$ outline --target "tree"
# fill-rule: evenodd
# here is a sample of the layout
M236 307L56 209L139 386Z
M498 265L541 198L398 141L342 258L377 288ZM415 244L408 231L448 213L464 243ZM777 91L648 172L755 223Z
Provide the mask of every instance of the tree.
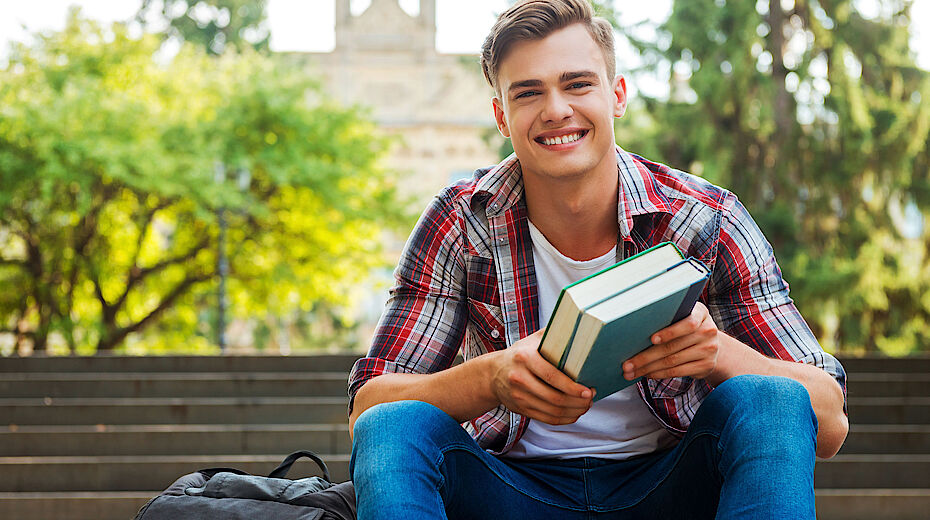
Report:
M247 48L266 52L269 48L270 33L265 21L266 0L143 0L136 18L148 27L152 26L151 20L168 23L161 35L166 38L174 38L201 46L213 55L220 55L228 48L241 50Z
M168 63L157 62L158 37L130 38L121 24L105 30L73 13L64 32L39 37L35 47L15 46L0 79L0 282L0 332L14 335L18 346L30 341L36 350L46 349L51 338L60 338L71 351L109 351L131 337L154 345L174 341L206 348L200 310L210 297L217 264L217 210L224 207L229 222L230 294L240 315L287 314L319 304L344 304L355 286L381 259L382 232L407 219L393 187L393 177L378 165L387 145L361 111L331 105L303 72L247 50L212 59L194 46L186 46ZM222 170L251 172L238 187L236 176L217 176Z
M903 353L930 345L930 264L927 257L930 235L923 231L924 214L930 205L928 171L930 152L930 74L915 65L913 53L908 47L910 2L899 0L878 1L878 12L867 16L857 10L859 3L846 0L811 0L743 2L720 0L678 1L655 41L639 41L628 34L654 70L662 61L672 68L670 99L645 98L645 109L652 124L643 125L641 113L637 132L618 131L629 150L656 149L661 160L699 174L734 191L750 209L775 247L796 301L822 342L829 347Z

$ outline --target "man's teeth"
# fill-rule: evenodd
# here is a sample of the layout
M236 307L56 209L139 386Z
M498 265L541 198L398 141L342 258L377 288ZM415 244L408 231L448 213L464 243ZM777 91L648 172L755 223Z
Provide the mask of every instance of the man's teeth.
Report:
M576 141L581 138L582 134L580 131L576 133L568 134L568 135L545 138L541 139L545 145L553 145L570 143Z

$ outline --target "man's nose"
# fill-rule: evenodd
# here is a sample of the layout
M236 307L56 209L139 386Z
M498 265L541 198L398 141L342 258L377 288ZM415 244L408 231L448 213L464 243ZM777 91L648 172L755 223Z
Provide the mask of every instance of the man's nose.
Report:
M550 122L557 122L573 116L573 109L569 101L561 92L548 94L542 115L543 121Z

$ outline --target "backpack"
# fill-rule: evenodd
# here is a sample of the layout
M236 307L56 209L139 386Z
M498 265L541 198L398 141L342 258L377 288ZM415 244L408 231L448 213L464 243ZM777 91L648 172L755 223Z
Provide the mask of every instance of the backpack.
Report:
M328 468L318 456L308 451L298 451L290 455L266 477L252 475L233 468L217 468L205 469L180 477L162 493L148 501L135 516L135 520L248 520L259 519L290 520L356 520L355 490L351 481L338 484L331 483ZM323 477L312 477L295 480L284 478L289 469L300 457L309 457L322 468Z

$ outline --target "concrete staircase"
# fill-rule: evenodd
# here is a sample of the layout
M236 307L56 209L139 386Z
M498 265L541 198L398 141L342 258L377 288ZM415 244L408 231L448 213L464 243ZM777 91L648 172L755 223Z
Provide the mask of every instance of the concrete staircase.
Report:
M182 474L206 467L232 466L257 474L267 474L288 452L307 448L324 456L336 481L348 479L349 442L346 421L345 379L355 357L348 355L315 356L267 357L260 356L188 357L0 358L0 519L129 519L148 498L152 497ZM845 447L837 457L817 464L815 475L819 518L849 520L859 518L923 519L930 517L930 358L880 359L844 359L849 374L849 410L853 426ZM298 462L290 476L317 474L311 462Z

